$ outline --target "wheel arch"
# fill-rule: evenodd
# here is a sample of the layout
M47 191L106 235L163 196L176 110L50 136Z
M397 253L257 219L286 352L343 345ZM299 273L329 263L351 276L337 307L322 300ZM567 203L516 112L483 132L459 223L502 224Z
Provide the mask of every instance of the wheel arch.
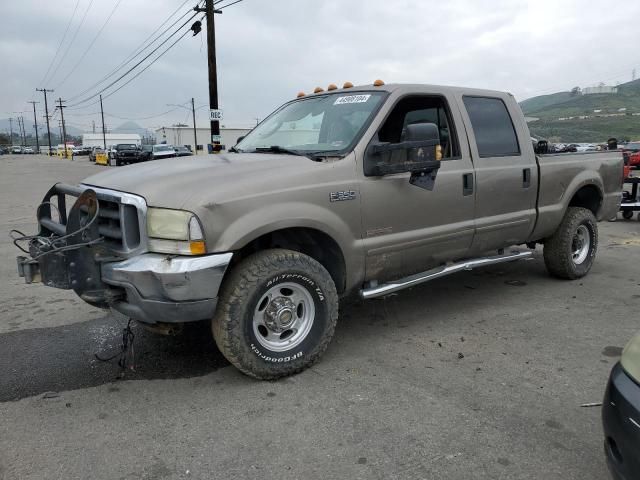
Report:
M577 189L571 198L567 206L568 207L581 207L590 210L597 218L602 206L604 197L600 187L593 183L583 185Z
M339 294L345 293L347 289L347 268L344 253L337 241L328 234L318 229L307 227L288 227L273 230L262 234L252 239L234 252L231 267L253 253L272 248L284 248L305 254L319 262L328 272L332 278Z

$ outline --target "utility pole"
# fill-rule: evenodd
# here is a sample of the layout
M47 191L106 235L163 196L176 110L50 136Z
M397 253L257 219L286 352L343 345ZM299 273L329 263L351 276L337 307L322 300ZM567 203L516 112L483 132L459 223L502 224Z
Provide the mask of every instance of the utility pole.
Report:
M19 117L18 118L18 122L21 140L21 144L22 146L26 146L26 139L24 129L23 121L23 117L21 116Z
M101 110L102 126L103 142L103 146L106 153L106 135L105 131L104 114L103 108L102 95L100 95L100 106Z
M64 114L63 109L67 107L62 105L63 100L60 97L58 101L59 102L59 106L61 114L62 130L62 139L64 147L64 153L65 159L67 156L66 133L66 129L64 119Z
M194 154L196 155L198 154L197 147L198 143L197 142L197 132L196 125L195 106L194 99L192 96L192 102L191 100L192 106L193 123L194 143Z
M59 136L61 142L62 140L62 123L59 119L58 123L59 125Z
M53 92L53 90L47 90L46 88L40 89L36 89L36 91L41 91L44 93L45 113L46 120L47 126L48 144L49 148L48 155L51 155L51 146L52 148L51 141L50 127L49 120L50 118L48 112L47 96L47 92Z
M214 15L222 13L222 11L214 8L214 0L206 0L206 5L204 9L195 6L194 10L198 12L206 12L207 32L208 62L209 96L209 102L210 110L216 110L219 108L217 83L217 71L215 41L215 30ZM220 148L220 127L218 118L210 121L211 131L211 142L213 145L213 151L218 152Z
M40 103L39 102L31 101L27 103L31 103L33 105L34 117L34 124L36 139L36 144L37 150L36 148L36 153L40 153L39 139L38 132L38 128L36 110L36 103Z
M92 133L95 134L95 120L92 120Z
M13 146L13 136L12 121L13 121L12 117L9 118L10 126L10 146Z

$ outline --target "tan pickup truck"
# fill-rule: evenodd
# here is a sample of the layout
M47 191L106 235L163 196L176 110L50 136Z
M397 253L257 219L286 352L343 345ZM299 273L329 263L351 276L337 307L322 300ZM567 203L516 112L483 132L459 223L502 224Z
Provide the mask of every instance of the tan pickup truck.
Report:
M240 371L261 379L272 379L301 371L319 358L332 337L338 316L338 298L357 291L364 298L377 297L458 271L528 257L532 251L511 246L544 244L544 261L551 275L567 279L583 277L594 263L598 240L597 221L615 216L621 197L623 162L620 151L574 154L536 155L522 112L512 95L503 92L425 85L385 85L378 81L373 85L330 89L299 97L283 105L226 153L158 161L108 170L86 179L80 186L57 184L48 192L38 210L39 234L26 238L28 255L18 257L19 273L29 282L40 281L53 287L72 289L91 305L114 309L135 320L157 326L209 319L218 348Z

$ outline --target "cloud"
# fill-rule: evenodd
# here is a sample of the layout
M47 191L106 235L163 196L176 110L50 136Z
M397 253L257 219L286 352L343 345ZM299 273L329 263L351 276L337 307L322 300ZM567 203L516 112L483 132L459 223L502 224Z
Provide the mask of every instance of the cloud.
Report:
M640 18L640 3L634 0L617 2L614 14L579 0L503 0L434 2L405 0L245 0L216 16L220 103L225 112L225 123L232 125L251 124L297 93L335 82L371 83L376 77L387 81L458 85L507 90L520 98L597 83L629 80L634 65L640 72L640 61L636 52L636 18ZM40 84L78 0L39 1L25 0L5 4L3 28L0 32L0 53L5 77L0 95L0 117L5 112L28 111L26 100L42 100L35 87L57 88L52 97L72 98L110 72L180 5L182 0L123 0L104 32L70 78L60 84L94 37L117 0L94 1L75 41L54 77L45 86ZM197 106L208 103L206 34L204 30L198 37L188 36L158 62L104 103L106 112L128 118L146 117L169 110L168 104L182 104L195 97ZM99 123L98 106L64 112L72 123L89 127L93 119ZM144 126L155 127L183 121L189 112L179 108L165 116L138 121ZM90 0L81 0L67 38L71 38ZM206 123L206 108L199 110L199 123ZM180 10L186 12L195 0Z

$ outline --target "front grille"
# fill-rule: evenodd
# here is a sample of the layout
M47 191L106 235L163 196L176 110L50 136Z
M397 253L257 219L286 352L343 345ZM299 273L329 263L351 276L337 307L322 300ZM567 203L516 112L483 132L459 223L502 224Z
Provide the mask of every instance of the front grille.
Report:
M99 206L97 222L99 234L104 238L104 242L106 246L117 251L127 251L135 249L140 245L140 230L137 210L135 206L122 204L118 202L104 199L99 196L98 199ZM87 207L83 205L80 210L85 217L85 222L89 221Z
M130 194L82 185L78 187L64 184L58 184L50 189L38 210L38 220L41 226L41 234L48 236L52 235L63 236L67 234L67 219L73 205L77 205L77 199L85 189L89 188L95 191L98 202L98 216L94 221L97 226L97 232L103 239L103 245L117 253L126 256L139 252L145 248L143 231L146 208L146 204L143 198ZM79 205L80 224L85 225L91 220L87 205ZM52 218L52 212L56 213L56 218ZM53 203L54 198L57 202Z

